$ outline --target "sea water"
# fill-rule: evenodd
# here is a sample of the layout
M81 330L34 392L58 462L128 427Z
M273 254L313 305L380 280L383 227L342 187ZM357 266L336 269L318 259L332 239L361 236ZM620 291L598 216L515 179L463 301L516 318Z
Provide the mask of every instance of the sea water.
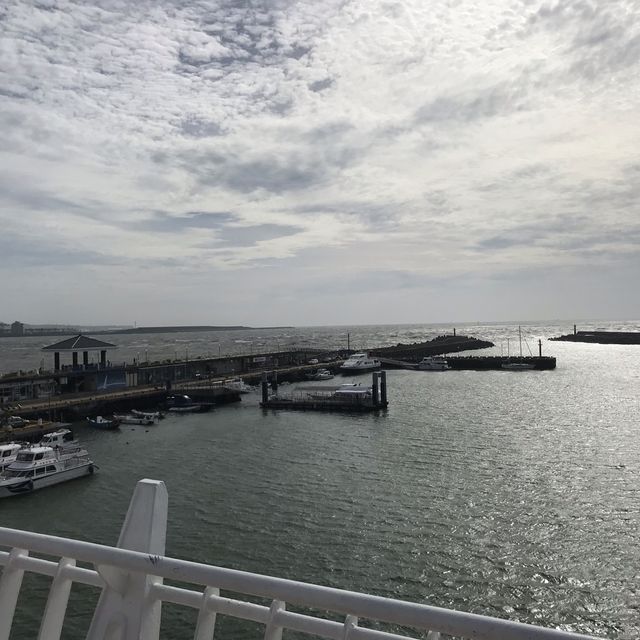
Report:
M216 409L210 413L169 417L152 427L123 426L119 432L102 432L78 425L76 432L100 468L96 475L23 496L0 501L1 525L114 545L137 479L163 479L169 491L168 555L201 562L614 638L634 638L640 635L637 588L640 514L640 346L599 345L545 341L571 327L529 325L522 332L533 351L537 338L544 338L542 353L558 357L554 371L388 371L389 410L376 415L319 414L260 410L258 394L244 396L241 403ZM13 638L30 638L36 634L46 599L48 580L32 576L25 578ZM442 327L362 327L349 329L353 348L413 341L444 332ZM64 638L83 638L96 600L95 589L74 586ZM163 608L163 638L192 638L196 613L166 604ZM493 353L519 348L517 326L486 325L457 331L496 341ZM341 340L345 328L289 330L311 344ZM230 638L262 637L259 628L220 617L220 634ZM285 330L276 330L278 338L258 336L269 349L271 339L284 340ZM142 336L117 336L117 341L142 340ZM148 335L149 349L164 350Z

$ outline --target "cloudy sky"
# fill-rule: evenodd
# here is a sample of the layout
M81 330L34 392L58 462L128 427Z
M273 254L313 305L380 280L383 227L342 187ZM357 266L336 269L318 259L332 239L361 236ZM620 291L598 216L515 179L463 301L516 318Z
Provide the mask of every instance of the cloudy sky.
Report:
M640 317L640 0L386 0L238 1L193 0L5 1L0 7L0 310L1 321L145 324L322 324Z

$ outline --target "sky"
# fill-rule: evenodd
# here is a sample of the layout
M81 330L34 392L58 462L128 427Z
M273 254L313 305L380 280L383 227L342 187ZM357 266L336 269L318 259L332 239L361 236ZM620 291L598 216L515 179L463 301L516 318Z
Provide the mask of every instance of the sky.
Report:
M170 1L166 0L4 1L0 8L0 318L1 322L162 325L170 324L321 325L640 317L640 0L456 0Z

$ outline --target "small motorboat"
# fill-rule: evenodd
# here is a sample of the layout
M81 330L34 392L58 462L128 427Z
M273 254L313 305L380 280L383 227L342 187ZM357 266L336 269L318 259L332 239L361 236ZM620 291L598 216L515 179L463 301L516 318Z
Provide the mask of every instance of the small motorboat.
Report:
M137 416L150 418L155 421L162 419L165 417L163 413L159 411L152 412L148 412L136 410L132 410L130 414Z
M154 418L147 415L138 415L133 413L126 414L114 414L114 418L121 424L140 425L152 425L156 422Z
M87 418L88 423L97 428L105 430L113 430L119 428L119 422L116 418L111 419L107 419L99 415L94 418Z
M67 451L50 447L37 445L30 447L25 447L18 451L15 461L8 466L0 478L0 498L13 496L31 492L35 490L94 473L95 466L86 450L79 448L72 451Z
M313 372L307 373L305 377L310 380L326 380L333 379L334 375L326 368L322 368L317 370Z
M204 405L201 403L196 403L188 395L172 395L167 398L167 403L168 411L172 413L195 413L208 410L211 405Z

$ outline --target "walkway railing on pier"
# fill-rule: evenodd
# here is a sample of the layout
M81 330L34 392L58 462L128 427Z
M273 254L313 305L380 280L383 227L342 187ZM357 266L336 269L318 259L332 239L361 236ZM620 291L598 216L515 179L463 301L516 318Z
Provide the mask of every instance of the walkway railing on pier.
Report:
M38 637L42 640L57 640L61 636L72 583L89 585L102 590L87 636L88 640L157 640L160 634L162 601L198 610L198 615L193 637L197 640L213 639L217 614L263 624L265 640L281 640L283 631L288 630L332 640L403 640L409 637L358 625L361 619L367 626L373 621L414 628L435 640L442 634L472 639L531 640L579 639L585 636L498 619L254 574L164 557L167 516L167 494L163 482L142 479L137 485L120 536L117 548L23 531L0 528L0 547L9 547L10 551L0 551L0 566L4 566L0 583L0 640L8 640L24 572L39 574L53 578ZM337 613L342 622L311 615L309 610ZM266 604L244 601L241 596L256 596L266 599ZM163 585L165 577L184 586ZM31 553L53 556L56 560L33 557ZM287 604L306 611L302 613L288 610ZM78 561L91 564L94 568L78 567Z

